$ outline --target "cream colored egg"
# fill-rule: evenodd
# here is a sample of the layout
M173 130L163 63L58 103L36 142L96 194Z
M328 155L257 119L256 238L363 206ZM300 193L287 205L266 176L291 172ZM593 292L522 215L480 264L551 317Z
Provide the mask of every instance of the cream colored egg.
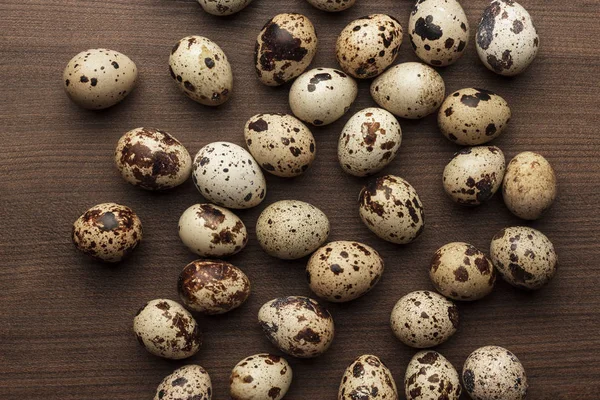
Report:
M246 358L240 361L233 369L230 379L230 393L232 400L280 400L285 396L291 384L293 375L292 369L286 360L282 357L265 353L261 353Z
M459 374L453 366L444 356L437 352L429 350L427 351L422 351L414 355L407 367L405 375L405 393L407 400L426 400L430 399L443 400L459 400L462 390L460 382Z
M347 9L353 6L356 2L356 0L307 0L309 4L321 10L329 12L339 12Z
M234 14L242 10L250 4L253 0L198 0L199 3L206 12L213 15L220 16L226 16Z
M184 398L191 399L211 400L212 396L212 383L209 374L205 369L198 365L187 365L176 370L171 374L165 377L157 389L153 400L179 400Z
M375 399L398 400L398 395L396 385L392 373L382 361L377 356L371 355L362 355L349 365L344 374L338 392L338 400Z

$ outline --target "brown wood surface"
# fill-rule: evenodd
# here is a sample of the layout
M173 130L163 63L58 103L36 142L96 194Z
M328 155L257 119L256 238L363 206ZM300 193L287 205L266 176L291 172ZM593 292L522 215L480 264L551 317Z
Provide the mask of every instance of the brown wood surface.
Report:
M404 247L382 242L359 221L356 197L365 180L345 176L336 161L337 137L350 114L373 104L365 81L360 83L359 97L349 114L331 126L313 129L319 147L316 163L304 176L290 181L268 176L269 193L264 204L239 213L252 234L248 248L230 260L245 271L253 283L253 295L243 307L222 317L198 317L206 338L200 353L185 362L171 362L153 357L138 345L131 331L133 315L147 300L164 297L177 300L175 285L179 271L196 257L185 249L177 235L177 219L188 206L203 200L190 181L172 192L156 194L134 188L120 178L111 159L117 139L126 131L137 126L155 126L173 133L193 154L210 141L225 140L243 144L243 124L258 112L289 112L287 88L266 88L256 80L252 62L255 37L265 22L276 13L296 11L306 14L316 25L321 43L313 66L336 66L334 51L336 35L352 19L370 13L389 13L407 25L411 0L358 0L356 7L335 16L313 9L303 0L256 0L248 9L228 19L206 15L195 0L1 0L0 5L0 224L0 392L2 399L149 399L164 376L185 363L199 363L211 373L216 400L228 398L228 379L231 368L243 357L259 352L276 352L255 323L258 309L266 300L283 295L310 295L303 268L306 261L285 262L268 257L258 246L254 233L255 218L266 205L285 198L309 201L325 211L332 223L331 240L349 239L365 242L382 252L388 267L375 291L349 304L328 306L336 322L336 338L329 352L315 360L291 360L295 378L287 399L334 399L345 367L360 353L378 354L390 367L401 389L406 365L415 352L395 339L387 322L394 303L409 291L432 288L426 271L434 250L450 241L467 241L487 251L491 237L502 227L524 223L509 213L499 196L478 209L461 209L445 197L441 183L442 168L457 148L438 133L434 115L420 121L400 121L405 135L399 157L384 171L402 176L415 185L425 205L427 226L419 241ZM600 13L598 0L521 0L533 16L541 37L541 52L527 73L512 79L497 77L480 64L472 41L460 62L441 71L449 92L465 87L483 87L497 92L509 101L514 114L508 130L494 142L510 157L526 149L543 153L556 169L560 187L559 198L544 218L531 224L553 239L561 260L557 279L537 293L524 293L500 281L492 295L479 302L460 305L462 324L454 338L438 348L459 370L470 351L489 343L508 347L522 360L530 379L530 399L600 399L599 244L600 112L598 108ZM69 101L62 89L61 73L68 60L82 49L106 47L128 54L140 68L140 85L122 104L103 112L86 112ZM216 40L232 61L235 78L234 95L227 104L213 110L186 99L172 83L167 66L169 50L180 37L196 33ZM109 201L130 205L139 215L146 231L143 244L128 261L114 267L95 263L76 251L70 240L71 223L91 205ZM462 1L473 29L487 2L483 0ZM397 62L416 60L406 37Z

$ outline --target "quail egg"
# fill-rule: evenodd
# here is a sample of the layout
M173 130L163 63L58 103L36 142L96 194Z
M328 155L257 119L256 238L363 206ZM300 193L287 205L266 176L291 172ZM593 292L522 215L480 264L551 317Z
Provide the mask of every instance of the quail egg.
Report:
M353 6L356 2L356 0L307 0L309 4L321 10L329 12L337 12L345 10Z
M280 400L285 396L291 384L293 375L292 368L285 359L279 356L263 353L247 357L239 362L234 368L231 374L230 381L230 395L233 400Z
M187 365L176 370L165 378L157 388L154 400L177 400L185 398L188 399L211 400L212 396L212 383L209 374L205 369L198 365Z
M405 375L405 393L407 400L459 400L462 390L460 382L459 374L453 366L444 356L437 352L429 350L416 353L409 363Z
M199 3L206 12L213 15L220 16L226 16L234 14L240 11L249 5L253 0L198 0Z
M377 356L371 355L362 355L357 358L346 370L343 376L338 393L338 400L377 399L394 400L398 400L398 395L397 390L392 373L382 361Z

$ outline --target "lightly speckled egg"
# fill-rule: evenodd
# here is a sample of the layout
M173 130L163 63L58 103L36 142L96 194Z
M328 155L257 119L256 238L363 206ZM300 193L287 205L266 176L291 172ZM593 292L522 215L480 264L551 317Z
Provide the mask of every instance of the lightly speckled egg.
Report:
M242 10L250 4L253 0L198 0L198 2L207 13L218 16L226 16L234 14Z
M443 135L456 144L472 146L484 144L498 137L505 129L511 118L511 111L508 104L502 97L488 90L472 88L466 88L456 91L448 96L440 108L438 115L438 126Z
M518 288L534 290L539 289L547 284L556 274L558 259L553 243L541 232L530 227L517 226L503 229L493 237L490 247L490 254L494 265L505 281Z
M528 220L535 220L541 218L546 211L551 207L557 195L557 183L555 174L553 169L549 162L540 154L532 152L523 152L515 156L508 164L503 182L503 195L504 201L507 207L512 213L520 218Z
M422 232L425 226L423 205L415 189L405 180L397 176L388 175L371 180L362 190L359 197L359 212L361 220L369 229L382 239L397 244L406 244L415 240Z
M413 356L407 367L404 380L405 384L405 393L407 400L459 400L462 390L458 373L452 364L441 354L431 350L419 352Z
M409 18L408 28L410 41L415 53L422 61L434 66L447 66L456 62L463 54L469 41L470 31L467 17L460 3L456 0L417 0L413 8Z
M241 219L236 215L227 209L211 204L197 204L186 209L179 219L178 227L179 235L183 243L193 252L203 257L227 257L237 253L245 247L248 241L247 229Z
M352 175L361 177L371 175L381 170L394 160L400 148L402 140L402 133L400 125L392 113L380 108L367 108L353 115L343 129L338 142L338 159L343 170Z
M472 245L461 242L454 242L445 245L438 249L432 259L429 274L432 282L438 292L447 297L455 300L470 301L481 299L492 292L496 279L496 272L492 262L485 254Z
M185 182L190 177L192 166L192 159L186 148L176 139L168 133L159 129L140 127L132 130L124 134L118 141L114 157L117 168L125 180L133 185L149 190L164 190L173 188Z
M332 302L347 302L362 296L371 290L379 282L384 270L384 261L376 250L369 246L361 243L348 241L331 242L320 248L309 259L306 269L307 277L311 290L319 297Z
M260 215L256 224L256 235L259 243L265 252L274 257L287 260L298 259L306 256L312 253L326 241L330 231L330 225L327 216L319 209L311 204L295 200L284 200L269 205Z
M236 209L246 209L256 206L262 202L266 195L266 182L261 169L250 153L240 146L227 142L214 142L203 147L197 154L194 160L192 178L197 188L204 197L211 202L224 207Z
M458 307L451 301L436 293L428 291L415 291L404 296L396 303L392 311L390 321L392 329L396 337L406 345L416 348L426 348L436 346L447 341L457 331L459 323L459 314Z
M212 396L212 383L209 374L205 369L198 365L186 365L176 370L171 374L165 377L157 389L153 400L173 400L188 399L211 400Z
M156 299L147 303L139 310L134 319L133 330L140 344L144 346L151 354L164 358L177 360L190 357L197 353L202 343L202 335L197 323L190 313L179 304L173 301L165 299Z
M476 147L465 148L455 154L451 160L446 166L443 173L443 187L448 196L458 204L466 206L477 206L490 199L501 186L505 171L505 158L503 152L496 146L480 146Z
M99 110L108 108L122 101L136 86L138 74L136 64L124 54L109 49L91 49L79 53L69 61L63 73L63 81L66 93L73 102L84 108L92 110Z
M249 119L245 127L244 134L246 143L250 152L263 169L272 174L281 177L293 177L298 176L305 172L313 162L316 156L316 143L312 133L301 121L290 115L284 114L258 114Z
M349 109L357 97L358 91L357 83L350 77L341 71L329 68L316 68L302 74L293 84L289 93L289 101L293 114L300 119L315 126L321 126L331 124L343 116Z
M484 11L479 23L476 35L476 48L480 59L487 68L498 74L506 76L512 76L523 73L536 57L539 47L539 37L530 15L525 8L513 0L494 0Z
M406 62L392 67L373 81L370 88L371 96L378 105L399 117L410 119L420 119L434 112L442 104L445 94L445 85L441 76L432 68L424 64L415 62Z
M261 353L246 358L240 361L233 369L230 378L230 393L232 400L280 400L285 396L291 384L293 375L292 368L284 358L278 356L265 353Z
M381 74L395 61L402 43L403 31L400 22L391 16L383 14L373 14L353 21L344 28L338 37L336 47L336 58L343 71L355 78L364 79L372 78Z
M254 58L256 72L260 81L264 84L270 86L278 86L290 81L302 74L308 67L316 54L318 41L314 26L306 16L295 13L286 13L277 15L267 22L259 34L256 42Z
M399 399L396 386L392 373L382 361L377 356L371 355L362 355L347 367L343 376L338 393L338 400L374 399L397 400Z
M520 361L513 353L506 349L498 346L486 346L478 349L471 353L465 362L462 373L462 377L464 388L469 396L474 400L493 400L497 399L508 400L522 400L526 398L528 387L528 382L524 368Z
M297 296L289 296L271 300L260 308L258 316L259 323L263 331L272 344L284 352L298 358L311 358L323 354L330 346L334 337L334 325L333 318L327 310L316 301L307 297Z
M72 238L73 242L78 249L96 259L107 262L115 263L120 261L127 256L138 246L142 239L142 224L137 215L128 207L113 203L102 203L89 209L73 223Z
M217 106L226 102L230 97L233 87L233 76L231 67L227 57L221 48L214 42L206 37L198 36L189 36L182 39L172 48L169 62L171 75L179 88L183 93L196 102L209 106Z
M249 297L251 288L249 279L240 269L229 263L221 260L196 260L187 265L179 275L178 284L178 293L184 306L193 311L209 315L223 314L241 306Z
M347 9L353 6L356 2L356 0L307 0L309 4L313 6L318 9L329 12L339 12Z

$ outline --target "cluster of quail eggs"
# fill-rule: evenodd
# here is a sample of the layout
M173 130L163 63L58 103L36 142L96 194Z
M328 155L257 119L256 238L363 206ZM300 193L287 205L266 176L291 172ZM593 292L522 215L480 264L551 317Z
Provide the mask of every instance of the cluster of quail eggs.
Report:
M249 297L252 285L244 271L223 259L242 251L250 239L245 223L232 211L260 206L267 197L267 174L290 179L308 171L317 154L317 143L311 131L342 118L357 98L357 80L371 79L370 93L378 107L365 108L350 117L339 136L338 153L340 169L359 178L375 175L395 159L403 141L399 119L420 119L436 112L440 133L461 148L448 163L441 175L444 191L458 205L474 207L486 202L501 188L507 209L524 220L538 220L552 204L558 191L552 165L540 153L523 152L507 163L502 149L488 143L504 132L513 114L506 100L489 90L467 87L446 95L446 85L438 69L459 61L471 37L469 22L458 0L416 0L405 30L395 17L376 13L349 22L338 36L335 53L340 69L322 66L309 69L319 44L314 24L305 15L290 13L276 15L267 22L257 36L254 62L258 80L269 87L290 83L289 104L292 114L266 112L249 117L239 143L209 142L192 158L185 146L171 134L153 127L135 127L119 139L113 159L124 181L148 191L166 191L184 183L190 176L206 202L189 206L179 218L178 231L182 244L200 257L183 268L177 280L178 302L160 298L148 301L134 316L133 330L140 344L151 354L168 359L185 359L200 351L203 332L192 313L211 315L226 313L241 306ZM493 237L488 254L468 243L454 242L440 247L432 257L428 274L436 291L418 290L400 297L390 314L390 328L399 341L419 351L408 364L404 384L407 399L458 399L463 390L473 399L524 399L528 388L524 367L512 352L496 345L479 348L469 355L460 374L443 355L430 349L451 339L459 328L459 302L479 300L492 292L498 275L517 288L535 290L547 285L557 271L557 255L551 240L541 232L528 226L505 227ZM331 302L350 302L373 290L384 273L384 260L375 248L353 240L328 242L330 222L325 213L313 204L291 199L266 205L255 224L256 240L268 255L284 260L307 258L306 274L309 287L318 298ZM499 75L513 76L523 72L535 58L540 42L530 14L514 0L492 0L482 15L475 34L477 53L485 66ZM325 353L332 343L335 331L333 317L324 305L309 297L287 296L267 301L258 311L258 325L275 348L290 357L311 358ZM358 215L368 229L384 241L405 245L417 239L425 229L425 208L415 188L402 177L389 174L368 179L359 195ZM138 76L137 66L128 56L105 48L81 52L68 63L62 78L67 95L79 106L96 111L116 105L135 89ZM233 69L224 51L210 38L192 35L175 42L169 57L169 72L176 86L189 98L205 106L220 106L234 94ZM72 239L77 248L97 260L114 263L130 255L142 240L142 223L134 211L124 205L105 203L91 207L73 224ZM229 393L233 399L279 400L285 396L292 381L292 368L284 357L267 353L247 356L232 368ZM338 399L399 399L392 373L378 356L366 354L354 359L342 376ZM154 399L213 398L209 372L197 365L187 365L168 375L158 387ZM197 0L206 12L220 17L237 13L250 4L252 0ZM356 0L307 0L312 6L327 12L339 12L353 6ZM395 63L405 34L420 62Z

